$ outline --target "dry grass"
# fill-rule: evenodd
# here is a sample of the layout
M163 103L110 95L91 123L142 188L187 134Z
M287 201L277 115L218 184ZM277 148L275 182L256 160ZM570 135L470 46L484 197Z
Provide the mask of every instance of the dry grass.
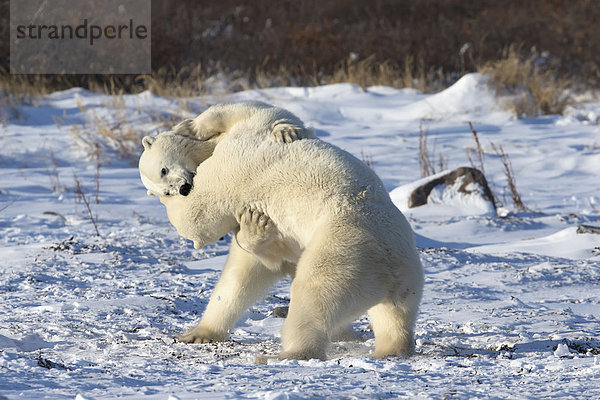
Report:
M115 85L108 84L100 90L113 95L108 96L102 108L88 107L81 98L77 98L77 104L84 122L75 121L65 117L61 118L54 116L54 121L59 129L66 127L71 136L76 147L82 150L88 161L93 162L96 168L95 180L96 186L95 202L99 203L100 170L102 166L115 157L136 162L140 152L140 144L143 136L154 133L144 128L151 125L157 132L173 126L184 118L187 108L182 105L186 100L182 98L176 113L161 113L155 112L151 115L144 115L139 105L137 109L132 110L131 106L126 105L124 92Z
M510 193L511 199L515 207L520 210L527 211L533 211L525 205L517 188L516 179L509 156L504 150L502 145L497 145L493 142L490 141L490 145L501 162L503 166L508 189ZM468 123L476 145L475 149L467 148L467 156L473 168L477 168L485 175L484 157L485 153L484 149L479 139L478 133L473 126L471 122ZM492 189L490 184L490 190L497 205L504 208L504 204ZM478 160L478 166L473 159L473 152ZM486 180L491 184L491 182L486 176Z
M374 163L372 157L369 153L365 153L363 148L362 150L361 148L361 159L365 165L367 165L370 169L374 170Z
M423 92L435 92L448 86L458 75L444 71L440 68L427 67L423 58L406 57L401 63L390 59L381 62L374 54L362 60L352 54L343 61L339 63L328 73L317 72L303 67L292 69L282 66L270 71L259 68L230 71L209 69L199 66L176 69L163 67L149 75L141 75L136 77L92 76L74 81L69 76L59 77L11 75L0 71L0 105L4 114L3 119L14 118L18 112L16 106L23 104L36 104L39 97L55 90L75 86L80 86L118 98L127 92L137 92L148 90L157 95L178 99L181 110L189 110L188 99L209 94L216 96L243 90L280 86L311 86L344 82L355 83L362 87L381 85L399 88L415 88ZM575 81L560 76L555 68L538 66L534 56L525 58L519 55L515 46L510 46L499 60L489 62L478 70L490 76L490 84L501 95L513 97L506 105L518 116L535 116L541 114L560 114L573 101L570 92L575 86Z
M364 88L371 86L387 86L401 88L415 88L423 92L441 90L450 79L440 70L427 69L422 59L415 63L414 57L407 57L402 64L389 60L379 63L374 55L361 60L351 56L335 66L331 73L319 73L303 68L298 71L282 66L272 72L258 68L251 70L229 72L225 71L208 72L199 66L194 68L184 68L179 71L161 69L151 75L140 76L136 79L147 89L160 96L177 98L181 99L209 94L218 95L245 90L284 86L314 86L337 83L354 83Z
M421 173L421 178L436 174L448 168L447 161L441 152L437 156L437 167L436 164L436 146L434 140L434 146L432 151L429 150L428 146L429 128L423 129L422 124L419 127L419 162Z
M11 206L14 202L14 200L9 203L1 207L0 208L0 212L1 212Z
M141 75L135 79L146 89L157 95L164 97L171 97L182 98L199 96L210 92L206 84L209 77L206 71L204 71L200 65L193 68L184 67L178 70L173 69L173 67L163 67L154 72L150 75Z
M558 69L547 60L536 53L532 53L525 58L516 46L510 46L504 51L501 59L488 63L479 70L489 76L491 85L499 95L511 95L513 99L506 104L518 117L527 116L536 116L542 114L562 114L567 106L573 102L570 92L576 84L571 80L559 77Z
M141 131L136 124L129 123L127 113L122 96L113 96L113 107L115 123L110 124L104 121L106 119L97 114L96 110L87 108L81 101L78 101L78 107L86 120L87 121L79 125L75 124L71 125L71 133L75 144L85 152L88 160L95 162L98 166L104 162L104 157L116 152L121 158L128 159L132 159L138 155L141 139L147 132ZM64 121L55 118L56 125L60 127Z
M30 76L22 75L11 75L5 70L0 69L0 106L9 108L24 104L35 104L35 99L39 96L47 94L49 91L44 82L44 77L37 75Z
M192 0L176 0L153 3L153 32L152 63L157 68L173 64L176 70L187 65L203 65L207 71L219 70L229 75L233 71L246 71L251 84L255 83L254 72L273 77L285 71L295 77L298 85L307 85L340 72L348 62L367 61L381 66L388 62L402 71L407 55L423 61L423 70L462 74L476 70L478 66L500 58L503 48L513 43L522 43L524 48L536 47L562 60L561 72L571 74L576 71L591 82L598 80L600 44L594 39L600 35L600 8L591 0L556 1L552 0L422 0L416 3L405 0L274 0L255 1L245 0L223 0L206 7Z
M594 0L557 1L553 0L421 0L417 2L401 0L266 0L258 2L249 0L222 0L205 4L192 0L152 1L152 74L141 77L122 75L110 77L99 75L11 76L0 72L0 91L11 94L12 98L1 101L18 104L33 101L39 93L76 86L103 91L109 79L130 94L148 89L158 94L171 97L189 97L215 90L210 80L221 73L228 80L225 90L234 91L248 88L287 85L308 86L336 82L354 82L362 86L385 85L396 87L413 87L425 91L436 90L465 73L478 70L481 65L494 70L496 75L518 75L530 81L527 94L515 103L516 113L555 112L563 107L564 98L552 88L561 88L561 81L540 69L536 59L528 63L528 57L517 56L518 50L535 48L551 55L553 70L579 84L597 87L600 83L600 23L600 9ZM0 0L0 32L5 39L9 37L9 0ZM9 67L9 40L0 41L0 69ZM510 49L511 43L519 43L522 47ZM516 66L524 73L514 73Z
M470 163L473 168L478 169L485 175L484 158L485 153L478 136L477 132L474 128L471 122L469 120L469 127L473 136L476 145L475 149L467 148L467 156ZM477 158L478 164L477 166L473 159L473 152Z
M47 169L48 175L50 182L50 186L52 190L55 194L64 192L68 188L61 183L59 176L58 167L58 163L52 149L50 149L49 152L50 161L53 169Z
M523 202L520 194L517 189L515 176L509 156L505 152L502 146L491 142L490 143L493 149L498 156L500 160L503 165L508 188L514 205L519 209L525 211L531 211Z
M448 81L448 77L440 70L427 69L422 58L416 64L413 57L406 57L402 64L389 60L382 62L377 61L375 55L372 55L363 60L359 60L351 55L346 61L337 67L330 76L323 76L319 79L316 79L316 83L321 84L347 82L357 84L363 88L371 86L387 86L399 88L415 88L423 92L429 92L441 89L444 83Z
M421 124L419 127L419 162L421 173L421 178L429 176L435 173L435 168L431 160L432 158L428 149L428 136L429 132L428 129L424 130Z
M428 146L429 130L425 129L421 125L419 129L419 162L422 178L435 174L448 168L446 160L441 153L438 156L438 166L436 170L435 161L435 145L433 151L429 150ZM509 157L501 145L490 142L492 148L499 159L503 166L508 189L512 202L517 209L525 211L532 211L524 203L517 188L515 174ZM475 148L467 148L467 156L472 167L481 171L485 177L485 151L481 143L478 133L471 122L468 123L475 142ZM491 182L486 175L486 180L489 184L491 193L497 206L504 207L504 203L498 197L491 187Z
M480 170L485 177L487 182L489 183L490 191L494 199L496 205L504 208L504 204L496 194L491 188L492 182L486 175L484 162L485 152L483 147L479 139L478 133L473 126L473 125L469 120L469 127L473 136L475 143L475 148L467 148L466 150L468 159L472 167ZM477 158L477 164L475 163L473 155Z
M93 224L96 234L99 238L101 236L98 227L97 219L93 214L90 204L84 192L78 177L74 173L74 188L75 200L76 204L79 202L84 204L85 209L87 216Z
M101 162L101 154L100 149L98 144L96 142L93 155L95 159L95 164L96 170L94 178L95 186L95 204L99 204L100 181L100 171L102 163Z

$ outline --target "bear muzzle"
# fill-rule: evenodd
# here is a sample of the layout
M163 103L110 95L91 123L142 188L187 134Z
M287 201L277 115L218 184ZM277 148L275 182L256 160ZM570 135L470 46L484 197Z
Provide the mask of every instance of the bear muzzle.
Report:
M186 182L179 188L179 193L184 196L190 195L189 194L192 188L192 186L191 184Z

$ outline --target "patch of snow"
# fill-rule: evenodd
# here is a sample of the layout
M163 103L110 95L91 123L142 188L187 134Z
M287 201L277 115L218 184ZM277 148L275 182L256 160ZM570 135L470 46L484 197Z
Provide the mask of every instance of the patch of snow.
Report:
M600 260L600 235L596 234L577 234L577 227L570 227L545 237L488 245L467 248L466 251L491 254L530 253L550 256L555 257L575 259L584 259L595 258Z
M560 342L557 346L556 350L554 352L554 356L560 358L565 357L569 357L573 356L567 344L561 343Z

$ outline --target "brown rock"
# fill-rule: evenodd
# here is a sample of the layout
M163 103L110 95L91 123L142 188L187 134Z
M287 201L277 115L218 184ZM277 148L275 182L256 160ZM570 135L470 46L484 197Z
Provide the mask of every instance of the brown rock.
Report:
M464 177L463 181L458 190L459 192L467 194L472 194L467 188L471 183L476 183L481 187L483 192L482 196L485 200L490 201L496 210L494 198L484 175L480 170L469 167L460 167L440 177L435 178L420 186L414 189L409 198L408 203L409 209L427 204L427 200L429 195L434 188L439 185L453 186L459 177Z
M589 225L585 225L581 224L580 226L579 224L576 233L581 234L600 234L600 227L593 226Z
M288 314L289 307L285 306L280 306L282 307L276 307L272 310L271 315L276 318L286 318Z

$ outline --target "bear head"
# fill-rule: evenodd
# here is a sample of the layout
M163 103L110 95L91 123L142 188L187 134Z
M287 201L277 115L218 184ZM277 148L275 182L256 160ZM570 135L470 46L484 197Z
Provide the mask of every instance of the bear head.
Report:
M149 196L169 196L179 194L185 196L189 194L193 186L193 180L198 165L212 154L215 144L210 141L197 140L188 136L176 134L171 132L165 132L155 137L145 136L142 141L144 149L139 161L140 176Z

